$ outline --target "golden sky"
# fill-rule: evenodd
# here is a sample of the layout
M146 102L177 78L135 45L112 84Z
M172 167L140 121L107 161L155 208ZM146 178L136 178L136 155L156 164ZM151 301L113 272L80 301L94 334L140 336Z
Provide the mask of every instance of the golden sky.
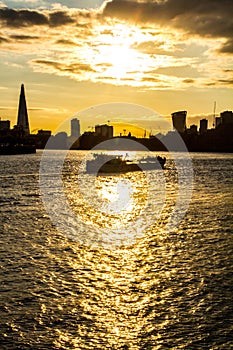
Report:
M232 109L233 59L233 36L233 3L229 0L199 0L192 2L185 0L112 0L108 1L94 0L47 1L43 0L13 0L0 2L0 51L0 93L0 118L10 119L13 125L16 119L20 83L25 84L31 129L55 129L65 119L93 106L115 102L138 104L155 111L169 121L171 113L178 110L188 110L188 124L198 123L201 118L206 117L212 122L214 101L218 102L216 113ZM157 132L160 127L158 120L154 121L153 116L124 113L119 114L116 109L111 118L112 123L131 123ZM94 117L87 115L80 117L82 132L95 123L106 123L108 119L107 115L98 115Z

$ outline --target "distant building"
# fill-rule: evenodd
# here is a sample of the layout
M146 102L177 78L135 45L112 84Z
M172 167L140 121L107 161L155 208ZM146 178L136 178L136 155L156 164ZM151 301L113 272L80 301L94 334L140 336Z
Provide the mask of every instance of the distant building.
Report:
M76 118L75 118L71 120L71 137L76 138L76 139L80 137L80 123L78 119Z
M67 149L67 133L65 132L60 132L56 134L52 140L51 138L50 146L53 146L50 148L59 149Z
M30 134L30 130L29 125L28 115L26 101L24 87L24 86L22 83L20 93L18 110L17 123L17 129L23 131L24 135L26 135Z
M173 128L179 132L180 133L184 133L186 130L186 119L187 111L180 111L172 113L172 116Z
M39 129L37 135L42 136L50 137L51 135L51 130L45 130L41 129L40 131Z
M10 129L10 121L8 120L0 120L0 130L3 131L9 131Z
M200 121L200 125L199 132L201 135L207 132L208 126L208 120L206 119L201 119Z
M197 134L197 125L193 125L195 124L191 125L189 129L187 129L188 134Z
M109 139L113 137L113 126L110 126L106 124L102 125L96 125L95 128L95 134L96 136L100 136L102 138Z
M233 112L231 111L225 111L221 113L220 112L221 124L225 125L226 124L233 124Z
M36 145L37 148L43 148L41 149L45 148L46 145L51 136L51 130L41 130L43 129L39 130L38 131L34 138Z

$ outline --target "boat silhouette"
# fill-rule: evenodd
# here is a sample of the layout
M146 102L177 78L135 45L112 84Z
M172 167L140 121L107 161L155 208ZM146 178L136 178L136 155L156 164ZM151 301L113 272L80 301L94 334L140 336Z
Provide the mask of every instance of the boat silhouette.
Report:
M166 162L166 158L158 156L152 157L146 157L141 159L137 161L133 161L125 158L121 155L114 156L106 154L94 154L94 159L90 160L87 160L86 165L86 172L92 174L90 173L103 174L115 174L131 172L140 171L150 170L163 169Z

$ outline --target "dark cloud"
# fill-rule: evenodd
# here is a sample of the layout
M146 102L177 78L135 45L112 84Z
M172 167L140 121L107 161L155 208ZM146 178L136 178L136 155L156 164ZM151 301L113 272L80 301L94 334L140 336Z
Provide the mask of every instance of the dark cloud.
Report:
M11 35L10 38L13 39L21 41L25 41L39 39L39 37L38 36L22 35Z
M67 72L75 74L78 74L85 71L86 72L97 72L88 64L80 63L77 63L73 64L67 64L61 67L61 71Z
M233 73L233 69L224 69L223 72L228 73Z
M159 9L158 3L146 2L140 2L128 0L113 0L106 3L103 13L105 16L121 18L122 19L131 21L136 22L154 21Z
M228 41L223 45L222 46L219 51L220 53L233 54L233 39L228 39L230 40L226 40Z
M43 25L48 24L48 17L41 13L36 11L24 10L17 10L6 8L0 8L0 21L4 24L9 27L17 27L15 28L37 25Z
M73 18L71 18L69 14L63 11L58 11L49 14L49 22L50 26L60 26L70 24L75 22Z
M108 29L106 29L102 31L101 34L106 35L113 35L113 34L112 30Z
M187 79L189 78L183 80L183 82L187 84L191 84L195 83L195 80L191 79Z
M3 43L9 42L9 40L7 38L3 37L0 36L0 44Z
M215 82L212 82L204 84L206 86L211 87L219 85Z
M173 27L185 30L187 33L210 37L222 37L229 38L229 42L222 48L222 52L232 52L232 41L231 41L233 30L233 0L194 0L190 1L184 0L171 0L156 2L158 1L117 0L113 0L106 3L103 13L104 16L115 17L128 21L132 21L137 24L148 22Z
M0 8L0 20L5 26L10 27L17 28L34 26L38 26L47 25L53 27L61 26L71 24L75 22L73 16L69 12L61 11L52 12L48 13L48 14L33 10L17 10L6 8Z
M102 63L96 64L97 67L105 67L103 68L108 67L112 67L112 64L110 63L104 62Z
M158 83L162 83L163 81L160 79L153 77L143 77L141 80L141 81L146 82Z
M217 81L220 83L226 85L233 85L233 79L221 79Z
M66 72L72 74L80 74L83 72L95 72L95 71L89 64L81 63L73 63L67 64L60 62L48 60L33 60L32 63L36 63L37 64L51 67L61 72Z
M134 83L135 79L134 78L124 77L126 78L121 78L121 81L125 81L128 82L126 81L130 82L133 81Z
M57 44L68 46L77 46L77 42L76 44L74 41L67 39L60 39L56 41L56 45Z
M229 86L233 86L233 79L218 79L220 80L216 80L205 84L207 86L217 86L222 85Z
M76 27L84 29L90 29L88 28L92 27L91 23L76 23Z

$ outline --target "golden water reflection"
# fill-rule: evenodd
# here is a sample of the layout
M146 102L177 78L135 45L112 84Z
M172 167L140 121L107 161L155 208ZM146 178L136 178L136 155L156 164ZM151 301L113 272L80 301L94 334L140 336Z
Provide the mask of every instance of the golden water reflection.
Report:
M75 174L70 180L70 182L66 182L65 189L68 201L76 215L85 223L92 226L96 226L102 228L115 229L122 228L123 231L128 225L135 222L147 205L148 191L148 185L146 175L142 172L138 172L136 173L130 173L113 176L98 176L93 179L93 175L86 174L82 174L83 180L81 186Z
M90 231L95 227L108 229L109 231L120 228L124 235L130 234L137 224L137 219L144 213L144 222L150 215L155 225L158 207L162 208L155 230L152 225L141 241L140 239L129 247L110 250L99 248L93 249L88 247L79 250L74 243L73 249L75 258L70 258L67 263L72 271L78 271L78 282L79 286L78 309L76 305L77 296L70 300L74 313L79 313L79 318L83 321L78 323L74 334L64 331L58 333L58 345L63 346L68 342L76 349L82 349L82 341L86 349L101 349L101 338L105 349L141 349L139 338L146 347L146 337L150 337L150 343L159 343L160 331L166 328L170 321L164 312L165 300L172 298L173 290L169 287L164 290L163 284L171 278L172 273L162 266L171 261L174 253L173 247L169 252L164 242L158 249L158 241L166 239L163 228L170 211L173 207L176 193L174 187L166 194L168 201L164 209L164 195L160 179L165 174L157 170L151 174L143 172L135 172L123 174L104 176L97 176L81 173L82 181L78 179L80 175L78 166L64 178L64 186L69 204L77 216L88 225ZM153 322L160 316L160 322L155 333ZM172 318L176 318L175 311L171 307ZM153 197L153 201L148 203L149 196ZM151 251L147 251L145 246L149 247ZM156 303L157 311L153 309ZM155 258L159 251L158 260Z

